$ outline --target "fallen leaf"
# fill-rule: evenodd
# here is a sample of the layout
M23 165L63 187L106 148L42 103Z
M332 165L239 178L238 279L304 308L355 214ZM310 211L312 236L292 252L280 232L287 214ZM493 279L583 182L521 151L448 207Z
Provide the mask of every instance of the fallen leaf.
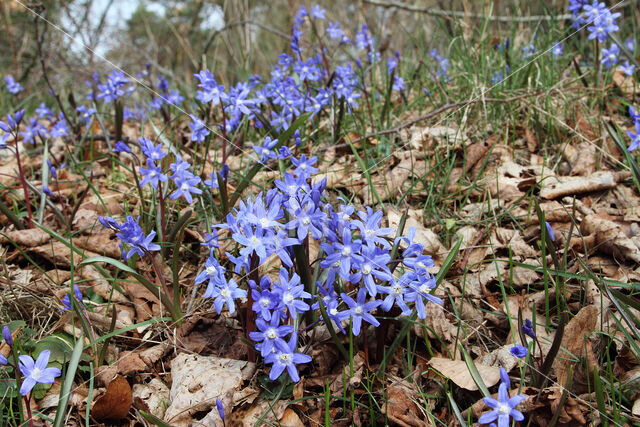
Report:
M546 199L555 199L562 196L580 194L609 189L614 188L618 183L632 175L627 171L618 172L606 171L600 171L584 177L571 177L571 176L548 178L542 181L542 187L540 191L540 196Z
M582 308L565 326L561 344L561 348L552 365L558 384L565 385L568 374L569 367L573 364L576 357L582 357L585 344L585 340L595 329L598 323L600 308L590 305Z
M39 228L34 228L30 229L8 231L4 233L6 236L0 234L0 243L5 244L9 242L9 239L13 241L22 248L29 247L34 247L42 245L46 243L51 239L51 235L45 231Z
M451 360L447 358L434 357L429 360L429 365L433 368L452 381L458 386L467 390L474 391L479 390L471 374L465 361L459 360ZM478 363L474 363L476 368L486 386L490 387L496 384L500 381L500 372L499 367L489 366Z
M597 214L586 216L580 225L580 231L584 236L595 235L596 247L603 252L610 254L617 258L622 258L638 262L640 262L640 249L631 238L626 235L620 224Z
M127 380L124 377L118 376L111 381L107 387L105 394L99 397L91 409L91 416L98 421L103 422L109 420L113 421L122 419L127 417L132 404L132 390Z
M142 401L146 407L145 411L150 413L163 420L170 393L169 389L163 382L156 378L154 378L148 383L134 384L133 387L132 394L135 402Z
M303 427L305 426L298 415L294 410L290 408L286 408L278 423L284 427Z
M407 427L414 426L428 426L433 425L428 418L420 418L418 414L422 413L414 402L418 401L422 401L422 395L418 391L416 385L410 383L406 380L392 375L388 377L391 382L387 388L387 398L381 408L381 412L387 415L390 421L398 425Z
M216 399L231 395L230 402L225 401L225 406L230 409L244 396L248 393L253 393L252 387L244 387L244 382L252 377L256 368L255 364L250 362L216 357L182 353L171 361L171 373L172 383L170 393L170 403L165 413L165 421L174 426L187 426L196 421L191 417L195 414L205 414L212 413L213 419L218 418L216 404Z

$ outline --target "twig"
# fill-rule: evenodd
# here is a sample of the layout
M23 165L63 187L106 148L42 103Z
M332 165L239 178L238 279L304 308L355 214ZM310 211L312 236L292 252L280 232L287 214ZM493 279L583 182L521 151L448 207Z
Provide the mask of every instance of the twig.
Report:
M215 38L221 33L226 31L234 27L238 26L247 25L251 25L256 26L274 34L284 39L291 40L290 35L276 29L270 27L261 23L250 20L243 20L229 23L224 27L212 33L205 45L203 49L202 56L206 55L207 52Z
M560 20L567 20L572 18L572 14L565 14L554 16L550 15L514 16L494 16L482 14L470 13L459 11L450 11L432 8L421 7L393 1L385 2L377 0L363 0L363 2L376 6L387 8L395 8L412 12L427 14L433 16L438 16L471 19L482 19L491 21L506 22L530 22Z
M76 134L78 131L77 123L69 119L71 118L67 115L66 110L58 94L55 90L48 76L44 56L42 50L42 45L44 41L44 32L41 38L39 34L38 16L34 17L35 36L36 42L38 55L44 79L48 87L51 94L55 99L66 121L71 127Z

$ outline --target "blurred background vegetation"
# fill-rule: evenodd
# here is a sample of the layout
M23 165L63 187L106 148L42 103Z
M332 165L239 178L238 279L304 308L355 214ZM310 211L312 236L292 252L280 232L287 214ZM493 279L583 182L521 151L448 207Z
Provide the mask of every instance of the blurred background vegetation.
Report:
M1 0L0 5L0 68L4 74L12 74L31 94L42 90L42 69L38 54L37 33L50 79L56 88L73 89L89 78L94 71L107 72L113 68L103 57L133 75L143 70L147 64L179 84L193 85L193 73L204 67L211 69L219 81L226 85L254 74L265 74L281 52L287 51L294 13L303 3L308 7L315 3L299 0L187 0L183 1L169 0L46 0L36 3L25 0ZM528 1L510 0L489 1L471 0L405 0L401 2L377 0L318 0L318 4L327 9L327 21L339 21L348 34L354 34L364 21L375 34L381 53L398 49L406 56L413 54L419 59L430 48L446 49L446 34L458 34L461 26L470 32L484 23L473 14L487 14L518 17L538 14L565 13L567 0ZM396 2L414 8L435 9L436 13L419 13L395 7L384 7ZM437 14L437 12L457 11L472 17L460 20ZM493 21L488 31L511 28L513 23ZM60 29L38 19L22 5L32 8ZM539 23L517 23L531 35ZM308 33L303 43L316 43Z

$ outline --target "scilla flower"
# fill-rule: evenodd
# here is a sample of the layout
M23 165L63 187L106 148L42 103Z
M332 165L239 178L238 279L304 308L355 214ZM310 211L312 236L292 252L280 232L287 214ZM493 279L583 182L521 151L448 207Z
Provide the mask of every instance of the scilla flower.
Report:
M38 383L49 384L54 382L55 378L61 375L60 369L53 367L47 367L50 356L50 350L43 350L40 354L36 361L34 362L33 358L27 355L23 355L19 356L19 368L24 377L20 390L21 395L26 396L33 388Z
M488 424L497 420L499 427L509 427L511 417L516 421L524 420L523 414L514 408L527 398L523 395L519 395L509 398L508 389L508 377L506 371L500 367L502 381L499 387L498 400L491 397L487 397L483 398L484 403L493 410L482 415L478 420L479 424Z

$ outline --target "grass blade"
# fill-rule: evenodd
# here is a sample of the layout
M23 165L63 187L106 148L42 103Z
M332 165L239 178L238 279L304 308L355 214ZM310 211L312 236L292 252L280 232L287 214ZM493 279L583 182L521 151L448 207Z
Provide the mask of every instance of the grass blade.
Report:
M75 376L84 347L84 337L82 332L76 341L66 373L64 382L62 386L54 423L54 427L59 427L63 425L64 417L67 408L71 390Z

